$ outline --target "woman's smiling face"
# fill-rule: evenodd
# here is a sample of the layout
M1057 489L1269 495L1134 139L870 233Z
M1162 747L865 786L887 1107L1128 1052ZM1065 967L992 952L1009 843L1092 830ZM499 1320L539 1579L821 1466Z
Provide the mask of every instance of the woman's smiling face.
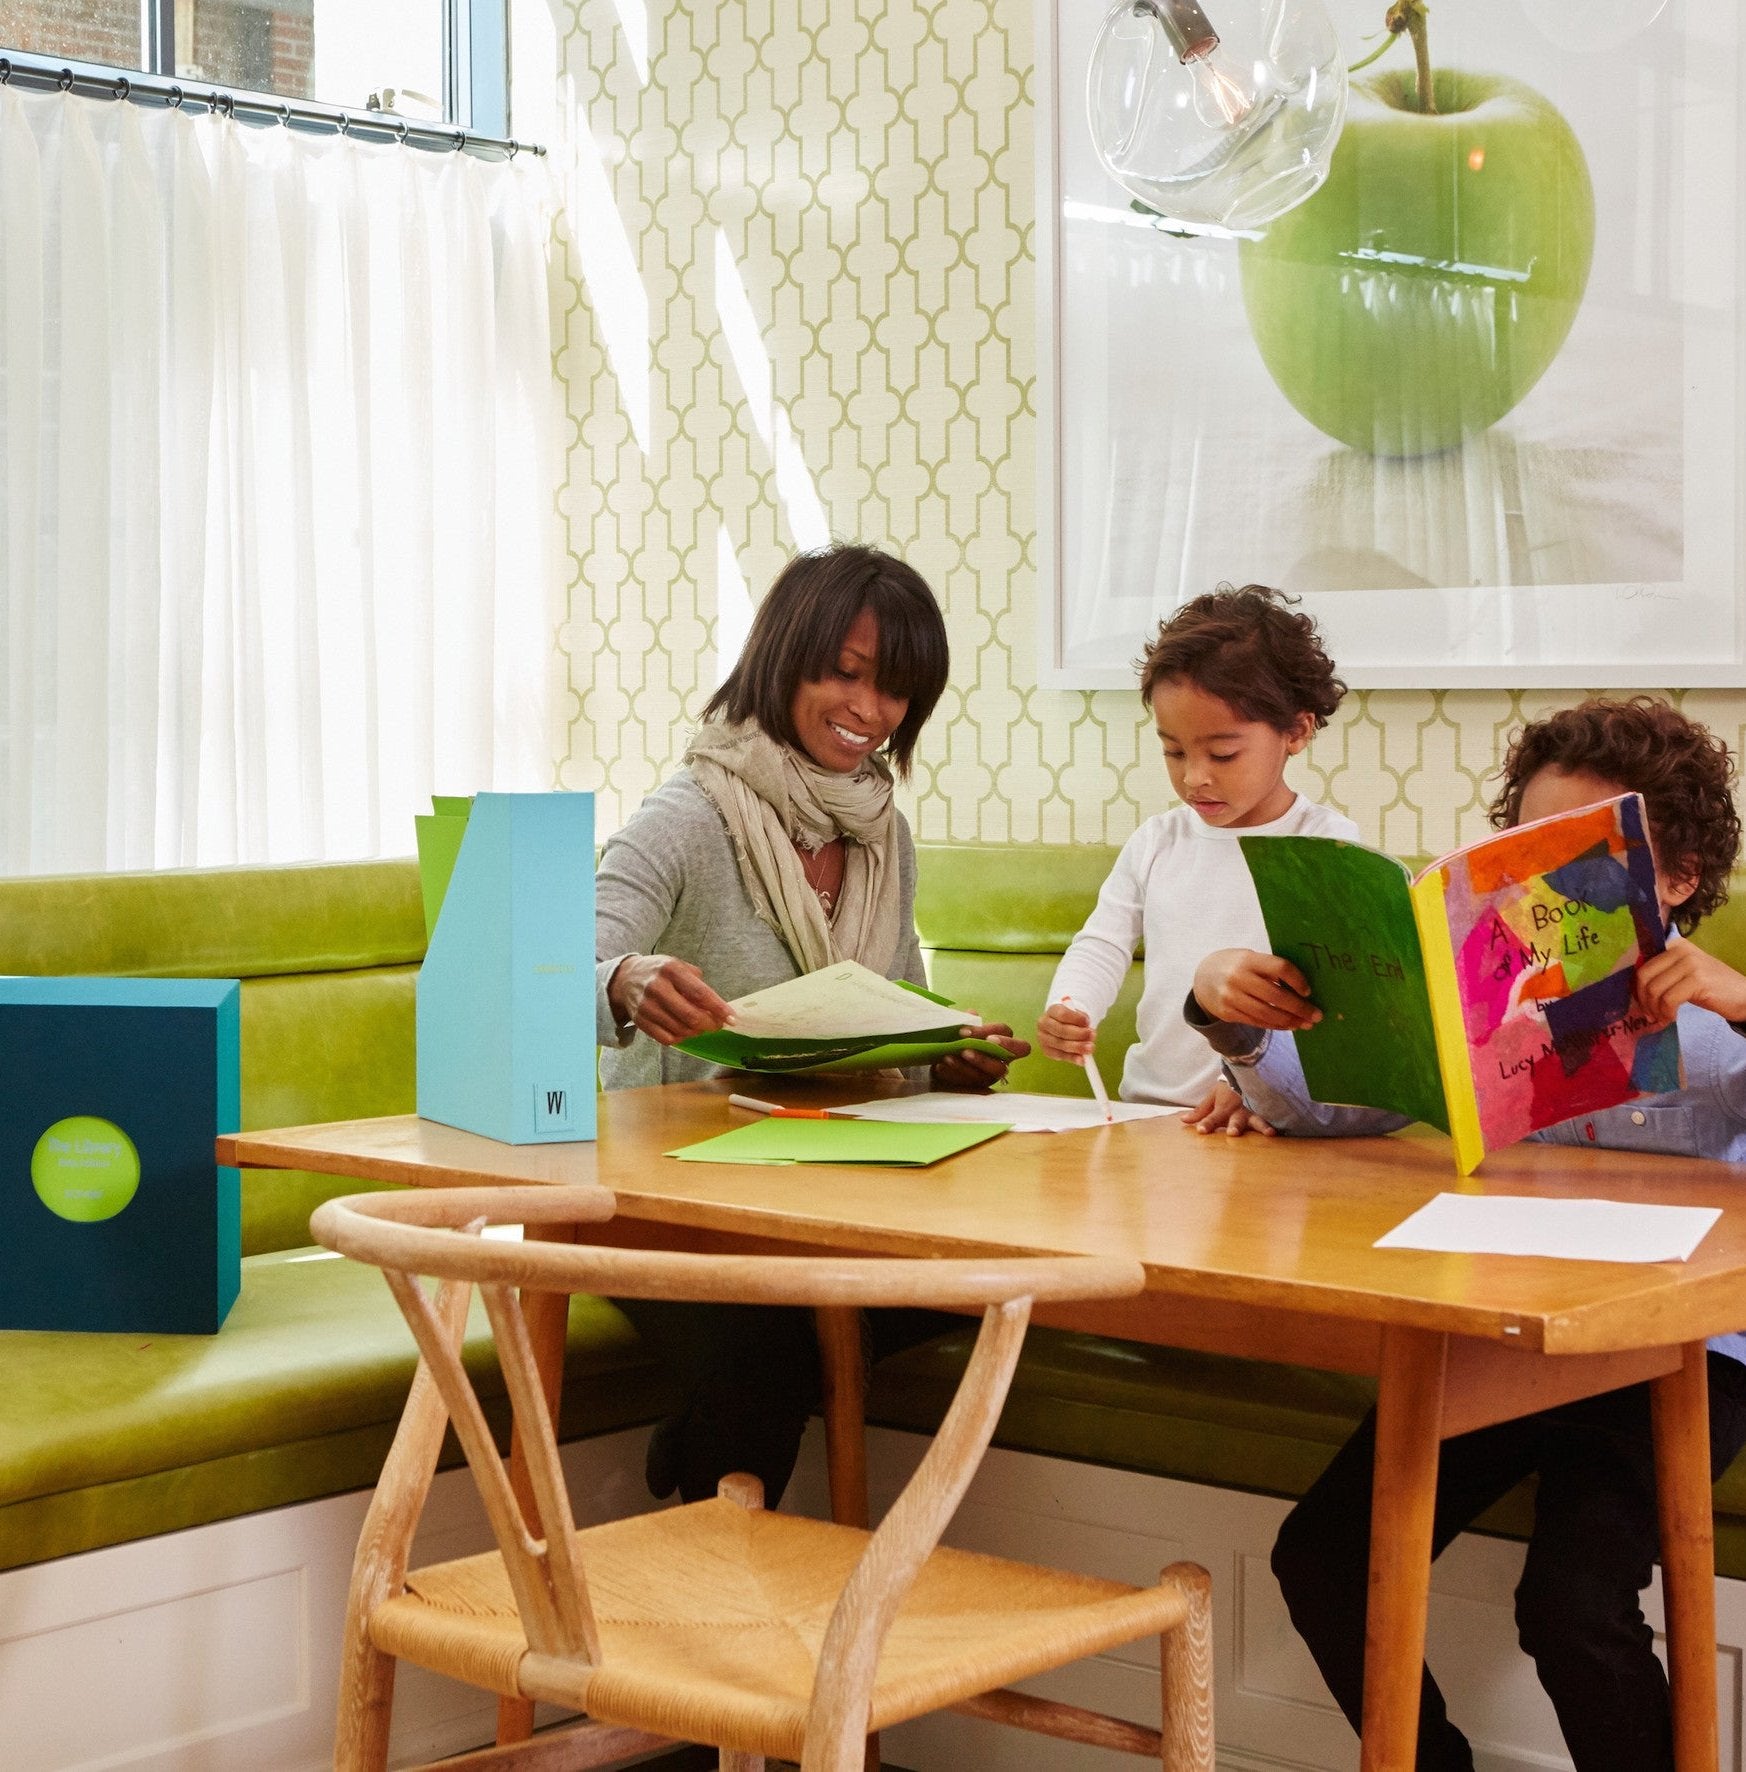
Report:
M834 668L822 679L799 684L789 714L803 751L821 768L845 774L857 769L864 758L887 743L908 711L909 700L879 690L876 681L879 633L872 609L863 607L848 628Z

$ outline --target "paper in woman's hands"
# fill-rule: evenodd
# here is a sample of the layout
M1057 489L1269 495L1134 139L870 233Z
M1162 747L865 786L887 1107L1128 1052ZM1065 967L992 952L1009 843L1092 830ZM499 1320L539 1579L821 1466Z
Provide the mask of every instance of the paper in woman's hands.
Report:
M779 1039L835 1039L876 1036L884 1039L957 1028L976 1020L942 999L890 980L853 961L844 961L735 999L730 1030L743 1036Z
M680 1042L677 1049L727 1068L780 1073L874 1069L931 1064L956 1051L977 1050L1006 1060L1007 1052L992 1041L964 1037L963 1028L978 1023L976 1014L913 986L894 982L853 961L844 961L747 995L732 1002L733 1020L729 1027Z

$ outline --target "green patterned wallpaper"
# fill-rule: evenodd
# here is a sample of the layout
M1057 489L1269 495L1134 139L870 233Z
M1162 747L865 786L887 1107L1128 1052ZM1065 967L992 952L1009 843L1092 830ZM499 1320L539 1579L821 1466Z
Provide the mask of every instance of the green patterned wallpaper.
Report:
M954 650L953 682L923 740L910 796L917 836L933 841L1117 841L1170 801L1155 741L1134 696L1040 690L1034 680L1036 597L1033 0L553 0L557 109L545 116L564 193L558 363L569 414L569 477L561 504L570 562L569 615L558 636L570 687L563 785L598 790L603 829L614 828L677 762L688 724L715 683L718 638L743 628L749 605L796 543L852 536L904 553L942 595ZM1300 765L1299 786L1352 814L1369 840L1400 852L1446 849L1481 833L1487 774L1514 723L1570 698L1565 692L1355 692ZM1738 746L1746 734L1746 693L1693 690L1682 702ZM551 76L530 61L518 66L518 107L529 78Z

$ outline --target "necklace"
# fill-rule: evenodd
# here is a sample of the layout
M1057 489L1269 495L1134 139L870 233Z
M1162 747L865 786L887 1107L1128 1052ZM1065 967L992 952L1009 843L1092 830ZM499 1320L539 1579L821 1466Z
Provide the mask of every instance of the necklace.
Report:
M833 915L837 896L841 889L844 858L842 841L840 837L821 845L817 850L809 851L797 843L795 847L805 880L817 899L827 919Z

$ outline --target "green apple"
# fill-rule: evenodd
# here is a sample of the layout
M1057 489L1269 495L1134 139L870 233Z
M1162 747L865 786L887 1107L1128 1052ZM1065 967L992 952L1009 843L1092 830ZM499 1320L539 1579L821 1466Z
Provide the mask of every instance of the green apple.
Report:
M1595 241L1593 191L1583 151L1563 116L1540 93L1508 76L1444 69L1433 76L1438 112L1416 110L1416 82L1410 70L1354 82L1345 126L1323 188L1240 247L1242 287L1253 336L1275 382L1299 412L1327 434L1357 449L1388 456L1414 456L1445 449L1489 427L1516 405L1546 371L1567 335L1585 291Z

